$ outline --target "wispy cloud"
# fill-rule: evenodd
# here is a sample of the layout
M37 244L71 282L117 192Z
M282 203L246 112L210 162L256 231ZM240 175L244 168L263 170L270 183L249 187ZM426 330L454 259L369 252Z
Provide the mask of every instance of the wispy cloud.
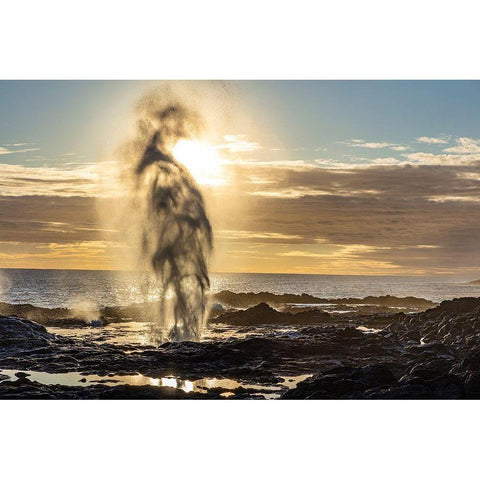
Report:
M352 146L364 148L375 149L393 147L397 145L385 142L366 142L364 143L356 143L352 144Z
M34 143L10 143L8 144L3 144L4 147L16 147L21 146L34 145Z
M98 164L90 163L79 164L81 163L64 164L56 167L50 166L33 167L29 166L4 164L0 170L0 188L3 196L21 196L32 195L55 196L95 196L116 195L115 169L113 164L108 162ZM102 186L99 180L103 178L112 178L111 184Z
M374 247L367 245L358 245L356 244L348 245L325 244L329 247L326 251L294 250L276 253L278 256L295 257L331 258L342 259L355 257L362 253L373 252L377 250L383 250L390 249L390 247Z
M41 267L45 268L57 266L60 261L63 268L94 268L111 267L110 259L112 255L123 255L128 247L123 242L116 242L97 240L85 241L65 243L51 242L52 243L40 242L8 242L0 241L0 258L2 265L8 267L22 265L30 267Z
M369 149L381 149L388 148L397 151L404 151L410 148L405 145L387 142L368 142L361 139L351 139L347 141L337 142L342 143L352 147L364 148Z
M381 192L375 189L343 189L338 187L333 189L327 189L313 188L298 186L299 187L256 191L250 192L250 195L257 196L276 198L294 199L308 197L326 196L327 195L333 196L352 197L368 195L375 195Z
M340 142L338 143L343 143L347 145L352 147L356 147L372 149L387 148L392 147L398 145L387 142L366 142L362 140L358 139L352 139L349 141Z
M225 143L218 145L215 147L221 150L226 150L232 153L248 152L252 152L261 149L261 145L257 142L248 140L246 135L241 134L239 135L225 135L224 138Z
M257 232L253 231L237 230L219 230L216 234L217 238L236 239L250 239L273 240L291 240L303 238L299 235L293 234L287 234L275 232Z
M430 201L443 203L446 202L471 202L480 203L480 196L471 196L467 194L463 195L436 195L428 198Z
M417 152L413 153L401 154L406 158L409 163L414 163L428 165L448 165L453 166L470 165L480 163L480 154L456 154L436 154L425 152Z
M295 188L287 188L271 190L263 190L250 192L250 195L267 197L280 198L285 198L292 199L305 197L310 196L329 195L332 193L327 190L314 189L306 187L297 187Z
M0 155L14 154L31 152L40 150L40 148L28 148L16 150L12 150L2 147L0 147ZM22 144L17 144L20 145Z
M446 137L431 137L424 136L416 138L416 141L420 143L433 144L448 144L448 138L450 137L444 138Z

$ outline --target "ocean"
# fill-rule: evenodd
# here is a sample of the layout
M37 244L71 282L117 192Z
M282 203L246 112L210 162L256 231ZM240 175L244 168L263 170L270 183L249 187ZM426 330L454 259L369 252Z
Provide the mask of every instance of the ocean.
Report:
M216 273L211 276L211 288L213 292L228 290L235 292L269 292L277 294L291 293L298 294L305 293L324 298L341 298L345 297L360 298L368 296L392 295L397 297L414 296L438 302L459 297L480 296L480 286L470 285L466 282L439 277L310 275L231 273ZM46 308L63 307L72 308L86 303L97 307L128 305L156 299L158 295L156 288L148 283L145 276L136 272L19 269L0 269L0 301L15 304L26 303Z

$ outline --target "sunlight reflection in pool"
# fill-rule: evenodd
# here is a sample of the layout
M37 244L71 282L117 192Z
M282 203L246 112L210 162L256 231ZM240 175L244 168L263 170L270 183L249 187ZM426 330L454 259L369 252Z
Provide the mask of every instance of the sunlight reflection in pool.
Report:
M6 370L0 370L1 374L8 376L4 381L17 381L16 373L20 372L26 374L29 381L33 381L47 385L58 385L84 387L93 385L104 384L109 386L122 385L168 387L182 390L187 393L191 392L206 393L212 389L221 389L226 391L219 393L222 397L227 398L235 395L235 390L241 387L252 390L259 390L258 395L267 398L278 398L283 392L296 386L298 382L302 381L312 375L302 375L291 377L282 377L282 382L274 385L268 385L244 383L229 378L206 378L195 380L185 380L171 376L156 378L146 376L141 374L131 375L117 375L111 374L106 376L92 375L83 375L77 372L63 373L53 373L30 371Z

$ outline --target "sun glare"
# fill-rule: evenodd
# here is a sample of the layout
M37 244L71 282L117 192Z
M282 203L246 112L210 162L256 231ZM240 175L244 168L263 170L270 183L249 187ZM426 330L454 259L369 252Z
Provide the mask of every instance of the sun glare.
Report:
M206 143L198 141L181 139L177 142L172 151L174 158L185 166L199 184L208 185L219 185L224 183L221 174L221 159L216 150Z

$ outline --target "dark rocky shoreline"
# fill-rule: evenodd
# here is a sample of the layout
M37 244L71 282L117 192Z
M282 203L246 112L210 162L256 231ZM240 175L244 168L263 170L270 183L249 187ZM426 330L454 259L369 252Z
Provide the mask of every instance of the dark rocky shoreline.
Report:
M278 384L284 376L312 375L293 388L280 390L279 397L285 399L441 399L480 398L480 298L465 298L443 302L434 308L414 313L392 312L387 308L368 315L360 312L344 314L327 313L317 307L296 313L276 310L264 303L245 310L216 312L209 328L225 325L238 327L243 336L213 339L201 342L166 343L158 347L137 345L117 345L58 335L36 322L11 316L0 317L0 398L225 398L226 389L212 388L202 392L187 392L171 387L96 384L84 386L47 385L32 381L26 376L12 380L1 381L2 369L59 373L78 372L84 375L133 375L140 374L152 377L174 376L182 379L223 378L267 387ZM229 390L230 398L260 398L261 390L242 386ZM259 334L259 326L269 326L268 333Z
M266 292L256 293L235 293L227 290L211 295L211 318L213 319L227 312L235 313L239 309L245 309L255 307L263 303L282 312L298 313L302 310L314 310L318 313L323 311L315 305L334 306L338 309L344 309L368 314L384 312L415 311L420 311L437 306L435 302L415 297L397 297L388 295L377 297L369 296L361 299L353 298L329 299L316 297L305 294L300 295L288 294L279 295ZM34 321L43 325L51 327L63 326L76 327L88 326L91 321L93 313L95 318L101 321L103 325L133 321L142 322L149 322L153 313L158 310L158 303L147 303L113 307L108 306L100 308L98 312L81 311L81 309L53 308L40 307L29 304L11 304L0 301L0 316L13 316ZM300 309L297 305L304 305Z

